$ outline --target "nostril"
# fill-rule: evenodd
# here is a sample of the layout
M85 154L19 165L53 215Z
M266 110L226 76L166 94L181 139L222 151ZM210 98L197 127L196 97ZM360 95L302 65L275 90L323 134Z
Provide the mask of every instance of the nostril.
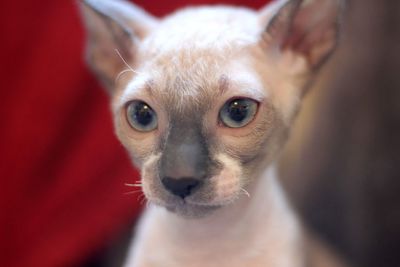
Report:
M173 194L182 198L182 199L192 194L199 186L201 181L197 179L184 177L182 178L177 178L165 177L163 178L162 179L162 183L166 189L172 193Z

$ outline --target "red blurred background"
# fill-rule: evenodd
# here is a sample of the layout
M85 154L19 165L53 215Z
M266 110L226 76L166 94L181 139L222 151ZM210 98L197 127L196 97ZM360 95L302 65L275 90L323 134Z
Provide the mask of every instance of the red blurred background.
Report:
M8 267L31 266L49 267L58 266L82 266L86 259L112 239L135 220L140 211L139 194L126 194L130 189L123 184L138 180L138 174L133 169L125 152L114 136L109 111L107 96L84 65L83 59L84 33L75 1L63 1L45 0L39 1L21 0L17 1L4 1L0 3L1 54L0 73L1 80L0 98L2 103L0 107L1 126L0 137L0 266ZM157 16L162 16L180 7L192 4L222 3L216 0L196 0L154 1L138 0L135 2ZM257 8L265 4L268 0L231 0L224 3L250 6Z

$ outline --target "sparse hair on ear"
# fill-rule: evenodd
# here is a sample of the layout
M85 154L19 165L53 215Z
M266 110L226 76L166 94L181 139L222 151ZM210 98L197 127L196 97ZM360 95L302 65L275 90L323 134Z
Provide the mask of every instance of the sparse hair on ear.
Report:
M289 50L304 57L308 64L310 70L316 70L321 66L333 51L337 44L339 32L339 27L344 1L345 0L280 0L270 5L268 5L260 11L261 18L265 17L268 20L265 32L265 38L272 46L277 47L282 51Z
M80 8L87 34L86 58L89 66L110 93L112 93L116 78L120 72L127 68L127 64L133 61L135 52L142 39L157 25L158 20L139 7L125 0L82 0L78 3Z

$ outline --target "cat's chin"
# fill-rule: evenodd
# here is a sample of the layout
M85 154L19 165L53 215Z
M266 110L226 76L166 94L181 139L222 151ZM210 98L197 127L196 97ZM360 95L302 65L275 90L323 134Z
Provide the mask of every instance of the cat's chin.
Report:
M170 212L173 213L178 216L181 217L189 219L198 219L206 217L210 215L217 210L223 206L207 205L201 205L190 203L183 201L180 202L172 205L161 205L164 207Z

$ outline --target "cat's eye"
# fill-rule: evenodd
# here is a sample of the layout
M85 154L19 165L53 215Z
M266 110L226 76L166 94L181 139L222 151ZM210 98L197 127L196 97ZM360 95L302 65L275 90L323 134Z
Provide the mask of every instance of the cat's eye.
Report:
M154 110L146 103L142 101L131 101L127 106L126 113L128 121L131 127L139 131L144 132L149 132L157 128L158 123L156 114Z
M257 112L258 106L258 102L247 98L237 98L229 101L225 103L221 110L219 114L220 120L225 126L232 128L238 128L243 127L250 123L254 118Z

